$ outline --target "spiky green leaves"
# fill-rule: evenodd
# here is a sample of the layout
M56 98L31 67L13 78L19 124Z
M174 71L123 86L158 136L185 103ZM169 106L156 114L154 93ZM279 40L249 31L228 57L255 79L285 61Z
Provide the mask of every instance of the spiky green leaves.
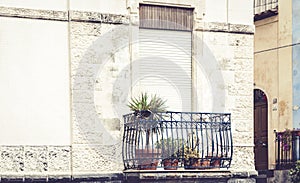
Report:
M166 100L164 100L155 94L150 97L149 97L147 93L145 92L146 93L141 93L141 95L137 97L132 97L130 102L129 102L128 106L132 111L136 111L149 110L152 112L162 112L166 111L167 106L164 104L166 104Z

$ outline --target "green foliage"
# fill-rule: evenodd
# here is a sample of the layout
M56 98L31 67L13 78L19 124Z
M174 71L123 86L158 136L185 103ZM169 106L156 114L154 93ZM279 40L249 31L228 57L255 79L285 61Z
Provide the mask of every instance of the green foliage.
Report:
M137 97L132 97L128 105L127 106L133 111L139 111L148 110L152 112L161 112L165 111L167 107L166 108L165 102L166 104L166 100L164 100L158 96L156 94L150 97L149 97L147 93L145 92L146 93L141 93L141 95Z
M183 145L183 140L181 139L173 139L170 137L166 139L162 139L158 142L156 142L155 147L159 149L162 149L162 158L177 158L178 156L178 152L180 148L181 145Z
M195 147L194 149L186 145L185 145L183 149L183 156L185 160L188 160L192 158L199 158L199 153Z
M292 183L300 183L300 160L298 160L295 164L295 166L291 169L290 169L289 173L290 179Z
M164 100L155 94L156 95L153 95L150 101L150 103L149 110L153 112L162 112L166 111L167 106L166 105L165 106L166 100Z

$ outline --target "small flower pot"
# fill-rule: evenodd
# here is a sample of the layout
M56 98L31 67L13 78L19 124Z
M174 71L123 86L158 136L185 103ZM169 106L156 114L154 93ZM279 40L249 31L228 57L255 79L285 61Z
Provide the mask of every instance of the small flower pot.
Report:
M199 159L197 158L191 158L184 160L184 168L187 169L196 169L200 167L201 165L201 163Z
M154 161L148 160L142 160L144 161L140 161L138 167L139 170L156 170L158 165L158 160L152 160Z
M164 169L167 170L177 170L178 164L178 160L176 159L164 159L163 161Z
M136 149L135 156L135 157L137 161L137 168L140 170L156 170L156 169L158 165L158 158L161 154L161 150L157 149Z

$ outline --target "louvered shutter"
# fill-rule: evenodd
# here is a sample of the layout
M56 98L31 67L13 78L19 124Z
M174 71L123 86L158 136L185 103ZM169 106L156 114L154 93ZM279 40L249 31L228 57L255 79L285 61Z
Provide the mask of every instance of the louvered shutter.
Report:
M153 29L139 29L139 59L134 64L134 76L135 82L134 92L146 91L151 94L157 94L167 100L168 110L177 111L191 111L191 95L192 91L191 68L191 32L185 31L157 30Z

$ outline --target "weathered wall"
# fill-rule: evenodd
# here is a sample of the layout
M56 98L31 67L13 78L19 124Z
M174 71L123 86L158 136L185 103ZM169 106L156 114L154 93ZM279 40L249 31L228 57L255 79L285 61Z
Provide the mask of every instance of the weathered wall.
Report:
M97 24L93 23L71 22L71 66L73 110L73 162L74 164L73 169L74 173L79 172L88 172L90 173L112 171L122 171L123 167L121 155L121 145L122 125L121 123L122 115L126 113L119 111L126 106L127 96L122 93L129 92L120 90L120 84L128 85L130 81L130 60L128 44L129 34L129 25ZM82 15L87 17L87 14Z
M275 145L274 141L275 139L274 130L278 131L282 131L286 128L292 129L292 64L291 29L292 31L291 22L291 1L279 1L279 14L275 16L255 22L256 29L254 39L254 78L255 88L260 89L266 93L268 100L268 138L269 160L269 168L275 168ZM273 99L277 99L277 103L273 103Z

